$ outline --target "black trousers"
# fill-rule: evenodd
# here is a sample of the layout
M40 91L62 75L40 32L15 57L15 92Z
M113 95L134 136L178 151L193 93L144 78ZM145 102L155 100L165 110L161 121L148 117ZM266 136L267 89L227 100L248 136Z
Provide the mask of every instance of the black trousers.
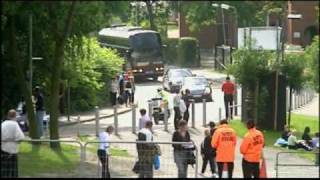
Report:
M257 163L249 162L244 159L242 159L242 166L243 174L244 178L259 178L259 163Z
M110 97L112 106L116 105L117 97L117 93L115 92L110 92Z
M213 157L205 157L203 158L202 171L200 172L204 173L206 169L208 163L209 161L210 167L212 174L216 173L215 160L215 158Z
M103 150L99 149L97 152L97 154L102 165L102 178L110 178L109 166L108 159L108 155L107 155L105 150Z
M178 124L181 119L181 117L180 108L178 107L174 107L174 124L176 131L178 128Z
M189 111L188 107L184 113L183 117L183 121L184 120L188 122L189 118Z
M228 178L232 178L234 166L234 163L232 162L227 162L228 172ZM224 162L217 162L218 168L218 172L219 178L222 178L222 174L223 170Z
M233 106L233 95L225 94L224 97L225 110L226 114L226 119L228 119L229 115L229 105L232 106ZM231 114L231 119L233 119L233 114L232 116L233 112L232 114L233 110L233 109L231 106L230 110Z
M130 102L133 104L134 102L134 91L132 91L131 96Z
M17 154L10 154L1 150L1 178L18 178L18 159Z
M153 178L153 164L151 163L143 162L142 161L140 165L139 178Z

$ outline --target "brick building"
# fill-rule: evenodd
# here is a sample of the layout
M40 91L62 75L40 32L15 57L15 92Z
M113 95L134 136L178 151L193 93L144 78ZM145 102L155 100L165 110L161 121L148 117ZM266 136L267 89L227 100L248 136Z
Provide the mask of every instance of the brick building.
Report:
M315 7L318 7L319 5L318 1L288 1L287 8L288 14L301 14L303 18L299 19L287 19L285 23L285 34L287 34L287 43L290 44L305 46L311 43L312 38L319 33L319 25L316 13ZM223 39L222 16L219 11L217 18L217 23L214 25L203 27L201 31L197 33L190 32L184 16L181 14L179 14L179 37L191 36L195 37L199 40L200 48L205 49L212 49L216 45L223 45ZM226 36L226 45L237 47L237 25L235 19L235 17L231 15L229 11L224 11L224 17ZM277 26L277 18L272 14L270 14L269 17L270 18L269 23L270 26Z

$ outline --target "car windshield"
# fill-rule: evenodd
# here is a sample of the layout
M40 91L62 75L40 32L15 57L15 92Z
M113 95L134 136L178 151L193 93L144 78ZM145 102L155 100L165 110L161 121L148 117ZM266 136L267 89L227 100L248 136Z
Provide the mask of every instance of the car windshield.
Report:
M188 85L192 85L190 86L195 85L204 85L208 84L207 80L204 78L191 78L189 79L190 78L186 79L185 84Z
M169 76L170 77L187 77L192 76L192 73L186 70L173 70L175 71L170 71Z

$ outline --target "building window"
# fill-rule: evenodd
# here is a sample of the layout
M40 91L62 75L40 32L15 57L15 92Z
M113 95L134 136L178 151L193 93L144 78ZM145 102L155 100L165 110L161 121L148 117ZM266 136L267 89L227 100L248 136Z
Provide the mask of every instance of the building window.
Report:
M296 38L300 38L301 36L300 32L294 32L293 37Z

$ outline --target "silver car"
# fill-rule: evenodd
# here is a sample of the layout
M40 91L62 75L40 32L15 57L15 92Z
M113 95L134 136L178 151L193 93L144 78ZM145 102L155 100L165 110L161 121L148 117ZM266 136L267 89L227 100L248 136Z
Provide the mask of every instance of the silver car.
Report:
M193 99L198 100L206 99L207 102L209 102L213 101L212 96L212 89L206 77L202 76L197 76L195 77L187 77L184 79L184 83L182 87L183 92L184 91L187 89L189 89L191 94L190 95Z
M193 75L190 69L182 68L170 68L172 69L168 69L164 72L163 81L163 88L168 91L171 92L181 91L180 90L181 88L184 83L184 79L187 77L192 77Z

